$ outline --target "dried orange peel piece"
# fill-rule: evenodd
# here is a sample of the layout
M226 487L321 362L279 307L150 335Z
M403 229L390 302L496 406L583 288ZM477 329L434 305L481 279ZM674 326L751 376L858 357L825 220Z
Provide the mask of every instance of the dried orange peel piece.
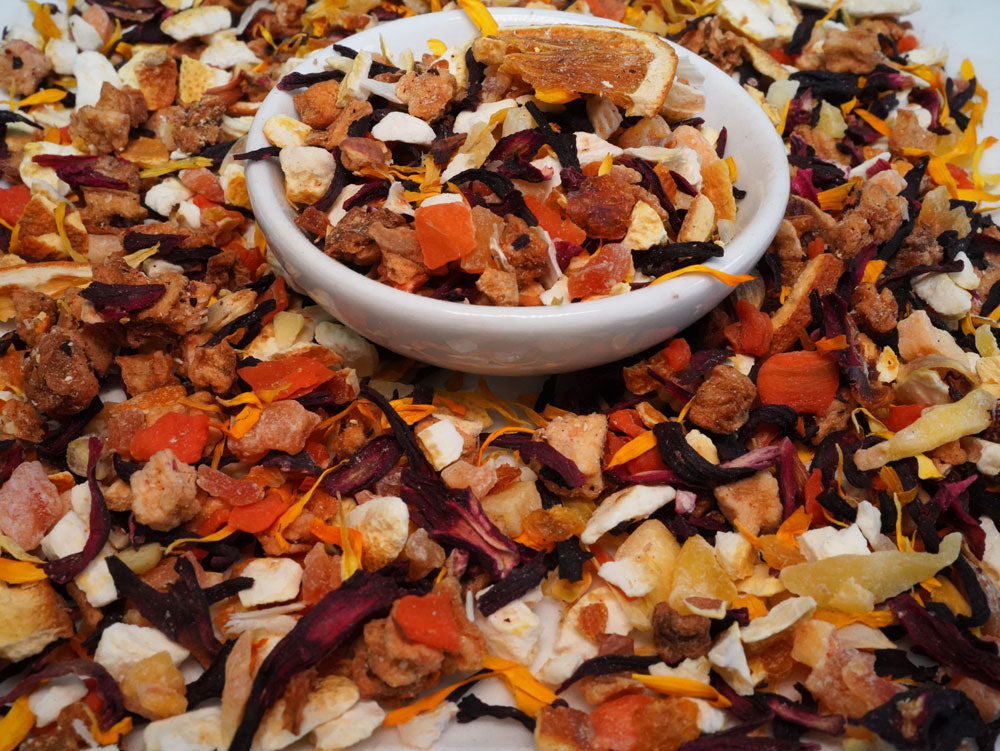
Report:
M502 27L495 36L476 40L474 50L479 60L489 59L499 64L502 72L518 76L539 92L565 91L606 96L625 109L628 116L654 116L659 112L674 80L678 59L670 45L653 33L638 30L576 25L555 25L542 27Z

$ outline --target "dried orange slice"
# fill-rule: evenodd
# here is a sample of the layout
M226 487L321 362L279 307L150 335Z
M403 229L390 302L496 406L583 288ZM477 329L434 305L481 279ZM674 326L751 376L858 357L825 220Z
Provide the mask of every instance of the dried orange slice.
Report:
M478 60L499 65L502 72L518 76L538 91L550 95L554 92L593 94L606 96L625 109L627 115L652 116L658 113L673 83L678 59L670 45L653 33L632 29L576 25L556 25L525 27L503 27L493 37L477 39L473 48Z

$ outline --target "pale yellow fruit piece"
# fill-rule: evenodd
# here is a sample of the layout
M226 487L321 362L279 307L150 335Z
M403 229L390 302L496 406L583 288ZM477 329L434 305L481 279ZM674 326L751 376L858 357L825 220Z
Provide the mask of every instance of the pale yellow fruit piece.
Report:
M819 607L851 612L869 612L879 603L909 589L920 582L932 577L943 568L954 562L960 552L961 533L952 533L943 539L938 554L919 552L880 551L865 555L840 555L813 562L792 565L782 570L780 579L787 589L795 594L814 597Z
M621 604L633 626L645 632L651 631L651 617L656 604L667 600L671 592L674 571L681 547L673 535L661 521L651 519L642 523L622 544L615 553L615 560L633 562L642 567L644 575L654 582L652 589L645 595L632 599L621 597Z
M825 661L831 639L836 629L834 625L828 622L816 619L811 619L798 624L795 629L791 655L794 660L814 669L819 668Z
M869 448L858 450L854 456L855 465L863 471L875 469L889 462L915 456L966 436L977 434L990 426L993 407L998 398L985 389L979 388L970 392L958 402L938 406L926 411L915 421L895 434L892 438Z
M714 599L730 604L737 595L737 589L716 558L714 548L700 536L694 536L685 541L676 560L671 592L668 602L673 609L684 615L691 614L692 610L685 602L685 598L694 597Z

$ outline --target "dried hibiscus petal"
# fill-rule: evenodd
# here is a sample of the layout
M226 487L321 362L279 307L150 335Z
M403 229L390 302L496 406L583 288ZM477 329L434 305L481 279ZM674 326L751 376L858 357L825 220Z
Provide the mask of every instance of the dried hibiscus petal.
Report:
M293 676L316 663L335 648L356 634L369 619L386 615L401 592L395 581L385 576L361 570L318 602L274 648L262 663L252 685L240 723L229 747L230 751L249 751L256 731L265 713L282 695L286 686Z
M925 751L953 751L965 738L974 738L987 731L975 705L967 696L959 691L943 688L912 688L897 695L884 704L865 714L858 722L899 749L911 749Z
M100 487L96 479L96 466L103 447L102 442L94 436L89 441L89 454L87 474L88 487L91 493L88 536L82 551L58 559L45 564L44 568L49 577L56 583L65 584L72 580L90 564L105 546L111 531L111 518Z

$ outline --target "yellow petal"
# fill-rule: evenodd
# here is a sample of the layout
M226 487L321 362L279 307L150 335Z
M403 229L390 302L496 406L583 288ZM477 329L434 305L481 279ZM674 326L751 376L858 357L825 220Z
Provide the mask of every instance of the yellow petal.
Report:
M700 264L694 264L676 270L663 275L650 282L650 286L657 284L682 275L693 273L705 273L710 275L722 282L730 286L735 286L746 281L750 281L755 278L751 275L734 275Z
M497 23L488 9L480 0L457 0L459 6L469 17L479 30L483 36L495 36L498 32L498 27Z
M139 176L144 179L154 177L185 169L192 169L202 167L210 167L213 163L210 158L197 156L183 159L171 160L160 165L142 170Z
M33 563L25 561L19 561L2 558L0 561L0 580L9 584L19 584L47 579L47 577L43 569Z
M227 524L212 534L198 538L182 538L174 541L165 549L163 555L168 555L176 548L189 543L201 543L218 541L227 537L237 530Z
M35 717L29 707L29 697L25 695L16 700L9 711L0 721L0 751L14 751L35 724Z
M564 104L576 99L580 96L575 92L566 89L555 87L557 88L535 88L535 97L541 101L553 104Z
M49 104L58 102L62 100L66 97L68 92L61 89L43 89L32 94L17 102L16 107L20 108L43 104Z
M672 696L706 699L716 707L729 707L731 703L710 685L693 679L670 676L658 676L633 673L632 678L638 681L648 688L658 692Z
M891 129L885 121L862 108L857 108L853 111L879 133L884 136L889 136Z
M657 446L656 439L652 431L648 430L640 434L619 448L615 453L609 462L606 468L610 469L628 462L644 454Z

